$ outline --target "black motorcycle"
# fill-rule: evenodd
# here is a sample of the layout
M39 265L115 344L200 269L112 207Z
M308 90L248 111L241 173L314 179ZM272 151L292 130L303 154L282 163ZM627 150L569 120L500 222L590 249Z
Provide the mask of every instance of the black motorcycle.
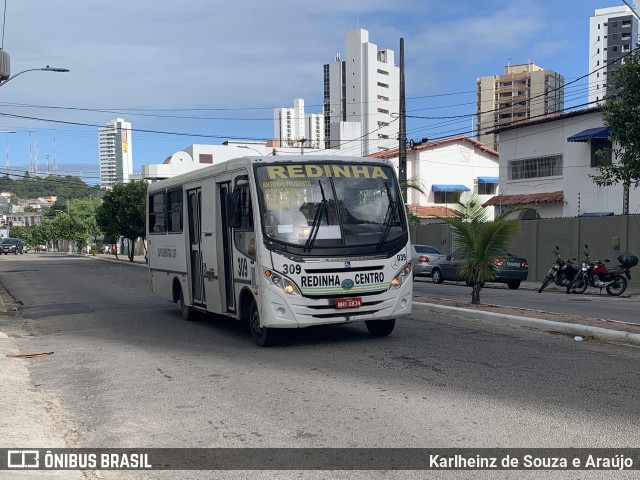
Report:
M552 282L559 286L566 288L570 286L579 270L573 266L572 260L577 260L574 258L571 260L561 258L558 245L552 252L555 254L556 258L549 271L543 281L538 291L540 293Z

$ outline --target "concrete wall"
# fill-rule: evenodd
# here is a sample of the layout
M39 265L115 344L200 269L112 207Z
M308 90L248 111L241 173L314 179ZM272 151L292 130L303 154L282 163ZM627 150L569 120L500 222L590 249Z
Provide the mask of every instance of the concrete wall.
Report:
M618 215L605 217L586 217L542 219L521 221L520 229L510 249L514 254L526 258L529 263L529 281L542 281L555 258L551 251L558 245L562 257L578 258L577 264L581 263L585 242L589 247L591 259L611 259L610 266L618 265L616 258L621 252L629 251L640 257L640 215ZM451 230L447 224L431 224L411 227L411 239L414 244L424 244L437 246L444 254L453 251ZM628 285L640 285L640 268L636 267L631 271L632 279Z

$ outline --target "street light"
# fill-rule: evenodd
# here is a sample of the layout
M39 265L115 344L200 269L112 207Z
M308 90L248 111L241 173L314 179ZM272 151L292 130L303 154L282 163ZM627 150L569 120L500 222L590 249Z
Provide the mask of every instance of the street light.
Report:
M265 156L265 154L252 147L251 147L244 145L237 145L237 148L249 149L254 151L258 153L261 156Z
M4 86L8 82L18 76L24 73L32 71L39 71L62 72L69 72L70 70L65 68L55 67L46 66L41 68L33 68L24 70L8 78L3 82L0 83L0 87Z

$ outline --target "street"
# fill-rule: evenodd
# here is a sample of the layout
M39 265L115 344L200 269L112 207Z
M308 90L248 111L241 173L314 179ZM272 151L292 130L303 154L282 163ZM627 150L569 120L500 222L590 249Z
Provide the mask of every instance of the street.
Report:
M2 294L8 310L17 305L19 313L0 317L0 330L14 338L22 353L55 352L26 362L32 389L47 400L50 413L71 447L426 447L430 448L497 447L640 447L640 383L637 371L640 352L636 346L589 341L575 342L572 337L518 327L489 325L453 315L433 314L416 307L411 318L399 321L391 337L373 338L362 323L287 331L277 347L256 348L246 328L234 321L210 317L194 322L181 321L178 307L150 294L147 267L61 254L30 254L0 259L0 281L6 289ZM213 473L190 477L174 472L151 473L103 471L100 478L213 478ZM481 472L429 472L431 478L485 478ZM311 472L304 478L355 478L355 472ZM561 478L607 478L607 472L563 472ZM262 472L250 478L299 478L298 472ZM379 478L422 478L419 472L378 472ZM533 472L492 472L491 478L532 478ZM214 478L245 478L243 472L217 472Z

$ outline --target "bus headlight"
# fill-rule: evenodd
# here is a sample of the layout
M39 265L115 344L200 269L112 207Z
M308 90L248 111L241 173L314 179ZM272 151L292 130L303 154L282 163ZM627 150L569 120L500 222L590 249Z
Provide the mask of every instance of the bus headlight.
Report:
M396 275L391 282L391 288L398 288L411 276L412 272L412 263L407 263Z
M283 290L286 294L291 295L301 295L301 293L296 285L293 281L286 277L272 270L265 269L264 274L265 278L273 285Z

